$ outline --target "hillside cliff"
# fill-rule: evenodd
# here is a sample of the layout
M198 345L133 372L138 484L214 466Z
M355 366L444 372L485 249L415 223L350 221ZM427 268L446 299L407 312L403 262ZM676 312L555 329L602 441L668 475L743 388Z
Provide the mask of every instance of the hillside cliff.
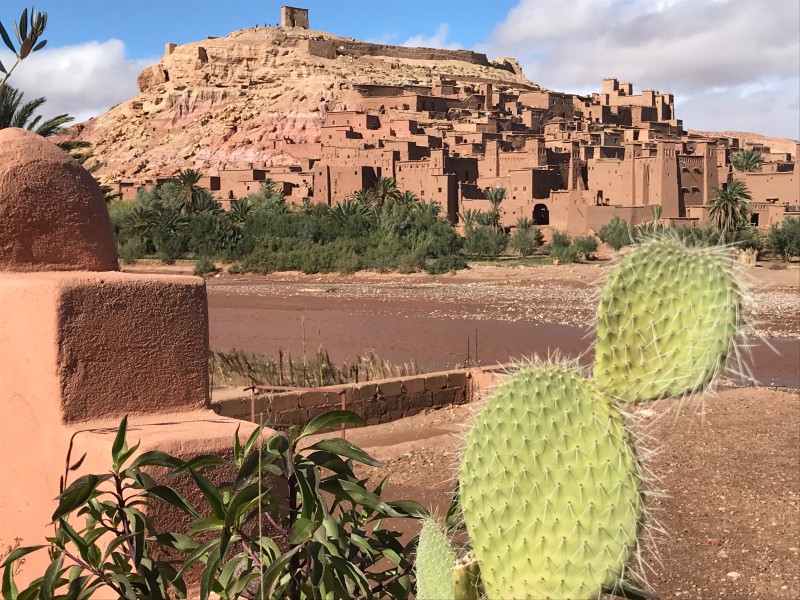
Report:
M74 135L93 144L96 158L103 164L97 175L104 182L160 176L188 166L212 172L220 169L293 164L303 155L301 144L319 142L321 125L326 111L359 109L355 86L367 84L429 86L443 78L472 83L488 82L501 87L539 89L525 77L514 59L488 60L485 55L469 51L416 48L372 44L315 31L293 28L266 27L236 31L225 37L177 46L169 44L159 64L146 69L138 78L139 95L74 128ZM298 146L294 156L274 147L274 141L286 141Z

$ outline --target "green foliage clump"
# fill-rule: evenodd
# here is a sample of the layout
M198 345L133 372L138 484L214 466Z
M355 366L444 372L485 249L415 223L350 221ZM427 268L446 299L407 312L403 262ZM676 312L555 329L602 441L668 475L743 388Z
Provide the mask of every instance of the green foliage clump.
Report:
M213 260L207 257L201 257L195 262L194 271L194 275L201 276L209 274L218 272L219 270L216 266Z
M165 263L189 255L238 262L243 270L257 273L296 270L309 274L331 272L349 273L362 269L418 271L425 270L439 272L467 266L460 256L462 240L441 213L441 207L434 202L424 203L407 193L399 193L392 180L381 181L373 189L350 198L331 208L306 202L298 206L288 205L272 180L265 181L259 190L246 198L232 201L227 213L198 185L199 173L186 170L176 180L167 182L148 191L140 189L134 202L110 204L110 214L119 246L135 237L144 244L146 254L157 254Z
M490 213L477 213L475 222L465 227L464 246L464 252L469 255L475 258L495 258L501 254L506 248L508 243L508 236L504 230L496 227L492 224L493 218Z
M736 170L744 172L761 172L764 160L760 151L753 149L744 149L737 152L732 153L730 157L730 162Z
M786 219L779 225L773 225L769 232L767 240L767 248L774 255L779 256L788 261L790 258L800 256L800 218L791 217Z
M615 216L599 230L597 234L601 241L617 251L624 247L632 244L633 240L631 237L631 229L630 225L618 216Z
M3 598L132 598L187 598L186 574L189 569L201 571L199 599L206 600L213 595L224 600L258 597L266 600L328 598L408 598L413 589L413 543L402 544L397 533L382 526L386 519L424 518L428 512L414 501L387 502L380 497L386 480L373 489L354 474L353 465L382 466L377 460L342 438L323 440L307 446L307 436L343 425L361 426L366 422L349 411L333 411L313 419L304 427L274 434L265 441L263 428L257 427L243 444L237 429L230 458L204 455L185 461L156 450L137 454L138 445L127 446L127 418L122 421L112 447L110 473L84 475L62 489L53 517L54 531L46 545L14 548L2 563ZM25 556L46 548L52 558L48 569L24 590L16 589L13 570ZM191 521L187 527L175 532L153 518L168 505ZM192 502L177 489L155 481L148 473L152 468L166 469L170 476L161 481L181 481L196 488Z
M509 240L509 247L524 257L530 256L543 245L543 235L539 229L535 227L532 221L525 217L520 217L517 222L515 229Z
M118 256L125 264L134 264L138 259L143 258L146 254L146 245L142 239L135 237L130 237L118 248Z
M549 255L553 258L564 264L572 263L578 261L579 259L586 260L592 259L598 248L597 240L592 236L579 236L573 240L568 234L558 231L554 231L548 250Z

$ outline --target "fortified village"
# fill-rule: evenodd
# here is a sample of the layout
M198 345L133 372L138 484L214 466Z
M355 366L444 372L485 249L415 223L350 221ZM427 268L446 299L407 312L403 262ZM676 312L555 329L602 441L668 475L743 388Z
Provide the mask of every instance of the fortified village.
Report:
M499 186L508 190L500 218L508 228L523 216L544 227L580 234L596 231L616 215L634 225L653 219L653 206L660 206L663 223L703 224L713 189L731 178L743 179L752 195L752 224L766 228L800 212L799 143L792 151L776 152L757 142L731 137L709 137L687 133L676 114L673 95L649 89L635 94L633 84L607 77L599 92L586 96L549 91L527 80L515 59L488 60L485 55L465 50L445 50L373 44L309 30L309 13L303 8L282 7L280 27L258 27L187 45L167 44L161 63L144 71L139 78L140 95L80 127L79 138L91 141L104 167L98 175L125 199L134 199L139 187L151 188L187 166L199 169L206 175L202 182L223 204L256 191L264 180L272 179L290 202L338 203L383 177L393 177L400 188L440 204L455 224L466 209L488 209L484 188ZM761 172L743 173L731 168L731 154L741 149L757 149L765 159Z

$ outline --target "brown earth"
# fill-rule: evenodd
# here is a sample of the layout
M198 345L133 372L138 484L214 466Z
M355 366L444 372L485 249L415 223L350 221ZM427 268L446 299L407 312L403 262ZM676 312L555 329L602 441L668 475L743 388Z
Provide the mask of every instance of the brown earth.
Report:
M653 543L643 551L644 573L649 589L660 598L762 598L772 600L800 598L800 396L795 392L748 388L727 390L706 400L690 399L679 409L673 400L642 404L635 411L643 420L638 430L649 437L648 446L659 451L648 466L658 481L650 490L664 495L651 498ZM347 438L386 464L369 472L376 480L389 474L391 482L385 491L388 499L413 499L443 515L449 506L463 430L477 408L476 404L442 409L392 423L347 431Z

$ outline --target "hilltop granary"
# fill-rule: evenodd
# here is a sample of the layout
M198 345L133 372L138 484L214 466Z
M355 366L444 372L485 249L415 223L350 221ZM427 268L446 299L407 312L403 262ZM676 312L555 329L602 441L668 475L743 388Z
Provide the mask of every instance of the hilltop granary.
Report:
M318 133L311 139L273 138L259 141L265 152L281 155L284 164L247 164L243 168L207 169L203 184L224 204L258 190L265 180L272 179L292 203L305 199L332 206L383 177L395 178L400 188L415 193L421 200L438 202L454 223L467 209L488 209L484 188L499 186L508 190L500 211L503 225L512 227L519 217L530 217L538 226L578 233L596 231L616 215L635 225L653 219L653 206L660 206L664 223L703 224L714 189L732 177L744 180L753 194L753 225L766 228L790 215L800 215L800 143L792 153L771 153L769 148L755 146L766 158L761 173L736 173L731 165L731 154L749 146L734 137L707 137L687 134L676 114L673 94L648 89L636 94L631 83L605 78L599 92L586 96L549 91L533 84L501 84L477 77L438 76L429 86L407 81L401 85L353 83L343 90L335 106L320 113ZM318 69L338 61L377 57L389 61L452 61L485 66L523 79L517 64L509 58L489 61L485 55L463 50L456 51L371 44L308 31L308 10L283 6L279 42L281 46L319 63ZM117 191L126 199L134 198L139 187L157 185L159 178L117 181ZM218 73L207 55L199 67Z

